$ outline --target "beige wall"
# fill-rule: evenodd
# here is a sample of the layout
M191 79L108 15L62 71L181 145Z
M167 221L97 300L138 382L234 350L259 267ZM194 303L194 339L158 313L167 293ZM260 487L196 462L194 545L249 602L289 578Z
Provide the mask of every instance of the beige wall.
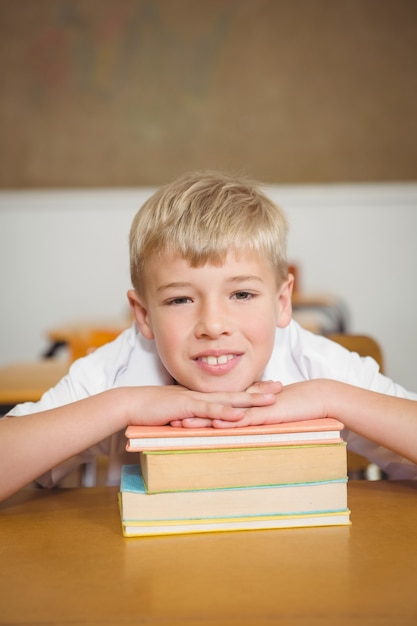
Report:
M12 188L157 185L189 169L210 167L238 171L271 183L309 183L416 180L417 156L417 2L411 0L31 0L0 0L0 45L1 73L0 122L0 188Z
M0 323L0 365L39 357L47 345L46 333L49 329L79 320L104 321L125 315L127 310L126 292L129 288L128 232L133 216L152 191L144 188L125 189L24 191L0 192L0 280L1 292ZM353 333L370 334L380 342L384 352L386 373L399 383L417 392L417 334L415 327L417 312L417 291L414 285L417 262L417 183L375 185L315 185L267 186L266 192L286 210L290 224L288 247L289 259L300 267L300 285L306 294L333 293L343 300L349 313L348 329Z

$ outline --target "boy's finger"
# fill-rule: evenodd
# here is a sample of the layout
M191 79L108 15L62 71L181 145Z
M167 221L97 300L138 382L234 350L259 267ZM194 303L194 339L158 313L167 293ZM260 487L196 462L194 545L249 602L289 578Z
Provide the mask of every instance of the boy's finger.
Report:
M181 426L184 428L203 428L212 427L212 420L204 418L192 417L190 418L186 418L182 420Z
M262 381L256 382L252 385L246 389L246 392L251 393L279 393L282 389L282 384L278 381L267 380L269 381Z
M232 406L236 407L245 408L249 408L253 406L263 406L273 404L276 400L276 393L261 393L257 392L249 393L245 392L245 394L237 396L232 398Z
M253 406L263 406L273 404L276 400L276 394L271 392L265 393L260 393L257 391L250 393L246 392L227 393L211 393L209 403L218 404L238 408L249 408Z

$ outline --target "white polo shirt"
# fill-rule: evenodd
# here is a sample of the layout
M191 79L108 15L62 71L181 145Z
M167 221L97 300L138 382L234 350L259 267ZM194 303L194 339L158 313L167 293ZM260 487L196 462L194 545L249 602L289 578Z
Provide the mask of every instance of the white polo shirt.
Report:
M56 386L45 393L39 402L19 404L9 412L9 417L38 412L73 402L115 387L173 384L173 380L162 364L156 352L155 342L144 339L134 325L112 342L98 349L91 354L73 363L68 373ZM264 380L278 380L285 384L318 378L329 378L390 395L417 400L417 393L409 392L380 373L378 365L371 357L364 358L319 335L314 334L301 327L293 320L285 329L277 328L274 349L263 376ZM125 451L126 440L123 431L115 434L43 475L37 482L48 487L58 483L70 472L81 464L90 461L97 455L109 455L108 477L107 484L119 485L121 464L132 462L132 455ZM390 478L403 479L417 479L417 465L386 449L346 429L342 433L349 449L364 456L387 473Z

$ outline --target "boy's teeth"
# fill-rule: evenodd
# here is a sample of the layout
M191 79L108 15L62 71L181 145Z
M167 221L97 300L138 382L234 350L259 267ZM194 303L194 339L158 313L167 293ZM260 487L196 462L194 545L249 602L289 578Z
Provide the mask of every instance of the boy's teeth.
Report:
M226 364L225 363L233 358L233 355L229 354L228 355L224 354L225 355L220 355L219 357L213 356L202 357L202 361L207 363L210 365Z

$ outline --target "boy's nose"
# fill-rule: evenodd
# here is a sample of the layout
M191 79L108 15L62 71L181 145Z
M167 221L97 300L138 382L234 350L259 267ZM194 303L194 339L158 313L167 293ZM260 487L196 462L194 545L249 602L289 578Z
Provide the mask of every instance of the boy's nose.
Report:
M200 309L198 319L195 328L195 333L197 337L204 337L215 338L224 334L230 334L231 330L231 325L226 314L219 305L212 304L210 305L206 305Z

